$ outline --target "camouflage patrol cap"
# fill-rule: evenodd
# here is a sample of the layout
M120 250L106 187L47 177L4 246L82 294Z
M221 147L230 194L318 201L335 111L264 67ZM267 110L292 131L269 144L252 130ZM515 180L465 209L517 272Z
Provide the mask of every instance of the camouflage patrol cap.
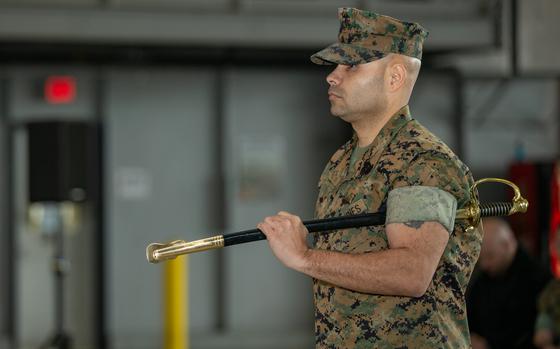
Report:
M422 44L428 33L422 26L416 23L406 22L387 16L353 8L340 8L338 12L340 23L340 29L337 42L311 56L311 61L316 64L323 65L336 64L353 65L367 63L382 58L391 53L401 54L420 59L422 55Z

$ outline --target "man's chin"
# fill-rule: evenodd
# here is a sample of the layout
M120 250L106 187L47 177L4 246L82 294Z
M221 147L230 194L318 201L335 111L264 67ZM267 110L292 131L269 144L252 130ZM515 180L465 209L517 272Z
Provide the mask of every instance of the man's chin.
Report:
M347 115L343 113L339 110L334 110L336 109L331 108L331 115L342 120L346 122L350 122L352 120L349 120L348 115Z
M344 113L339 109L333 106L331 106L330 111L331 115L332 115L338 118L344 118Z

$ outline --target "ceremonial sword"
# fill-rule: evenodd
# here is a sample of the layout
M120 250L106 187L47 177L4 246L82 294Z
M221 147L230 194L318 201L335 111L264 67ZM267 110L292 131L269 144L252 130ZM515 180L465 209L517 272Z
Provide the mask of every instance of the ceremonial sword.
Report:
M468 224L467 230L472 230L478 226L482 217L508 216L513 214L526 212L528 207L528 201L522 197L519 188L512 182L498 178L484 178L475 182L470 190L471 200L466 206L457 210L455 220L465 220ZM177 240L166 243L153 243L147 246L146 253L149 263L156 263L174 258L181 255L198 252L266 239L265 235L258 229L252 229L243 231L211 237L193 241ZM311 220L302 222L309 232L328 232L343 229L380 225L385 224L386 212L377 212L354 215ZM476 189L478 185L488 182L497 182L510 186L514 192L514 196L511 202L497 202L480 204Z

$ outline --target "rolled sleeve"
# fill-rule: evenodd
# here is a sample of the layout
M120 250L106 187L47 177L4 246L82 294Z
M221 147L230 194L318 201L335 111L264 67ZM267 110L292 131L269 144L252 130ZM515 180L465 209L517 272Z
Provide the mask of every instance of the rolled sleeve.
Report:
M415 221L436 221L443 225L449 233L453 232L457 203L455 197L451 194L439 188L426 186L409 186L407 187L401 187L390 191L388 195L386 224L397 223L407 223Z

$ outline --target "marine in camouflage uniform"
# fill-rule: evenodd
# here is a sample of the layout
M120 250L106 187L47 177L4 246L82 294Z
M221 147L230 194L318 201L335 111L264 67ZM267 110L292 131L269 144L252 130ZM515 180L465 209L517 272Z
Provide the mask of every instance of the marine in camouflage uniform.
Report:
M539 297L538 304L538 315L536 323L536 330L548 330L552 334L554 343L558 345L560 342L560 279L554 279L546 286Z
M481 235L477 229L467 232L465 224L457 223L452 230L448 243L431 283L423 296L417 298L368 294L341 288L314 278L316 348L470 348L470 343L464 296L467 285L480 251ZM352 155L357 146L356 135L336 152L327 165L320 179L316 213L317 218L332 217L385 210L388 192L396 188L410 186L428 186L442 189L456 197L458 207L463 207L470 199L469 189L473 183L470 171L445 144L412 118L407 105L391 118L360 158L352 159ZM360 64L381 58L390 53L397 53L420 59L422 55L422 43L428 34L419 24L402 22L393 18L355 9L339 9L341 25L338 42L312 56L312 61L318 64ZM315 234L315 248L350 253L365 253L385 250L390 248L384 226L336 231L330 234Z
M418 298L387 296L366 294L337 287L319 280L314 280L314 293L316 312L315 327L317 348L470 348L464 294L480 249L481 238L478 229L467 233L465 224L455 224L443 256L438 266L432 282L424 295ZM458 207L464 206L470 199L469 189L473 182L470 172L446 145L410 116L409 110L406 106L390 120L364 154L350 168L350 159L357 142L355 137L339 149L328 163L320 180L316 214L318 218L332 217L385 210L387 194L395 188L406 186L430 186L440 188L456 196ZM315 248L351 253L364 253L384 250L389 248L384 226L343 230L328 234L316 234Z
M393 18L351 8L339 9L340 29L338 42L313 55L310 60L318 64L339 64L328 78L332 113L351 123L356 131L353 138L336 152L327 165L320 179L316 216L322 218L387 210L386 226L349 229L315 235L314 248L310 249L305 242L307 231L298 217L282 211L256 225L266 236L272 251L283 264L314 277L315 321L317 348L470 348L470 343L464 297L467 284L480 251L481 235L478 229L467 230L465 224L454 222L455 208L464 206L470 199L469 189L473 183L470 172L446 145L411 117L407 102L413 87L422 54L422 44L428 33L419 24L403 22ZM367 63L386 58L387 64ZM361 153L358 145L369 144Z
M553 345L560 348L560 279L552 279L539 295L537 306L538 310L537 319L535 325L535 332L534 343L540 347L546 348ZM552 241L556 250L557 254L560 254L560 231L557 231Z

